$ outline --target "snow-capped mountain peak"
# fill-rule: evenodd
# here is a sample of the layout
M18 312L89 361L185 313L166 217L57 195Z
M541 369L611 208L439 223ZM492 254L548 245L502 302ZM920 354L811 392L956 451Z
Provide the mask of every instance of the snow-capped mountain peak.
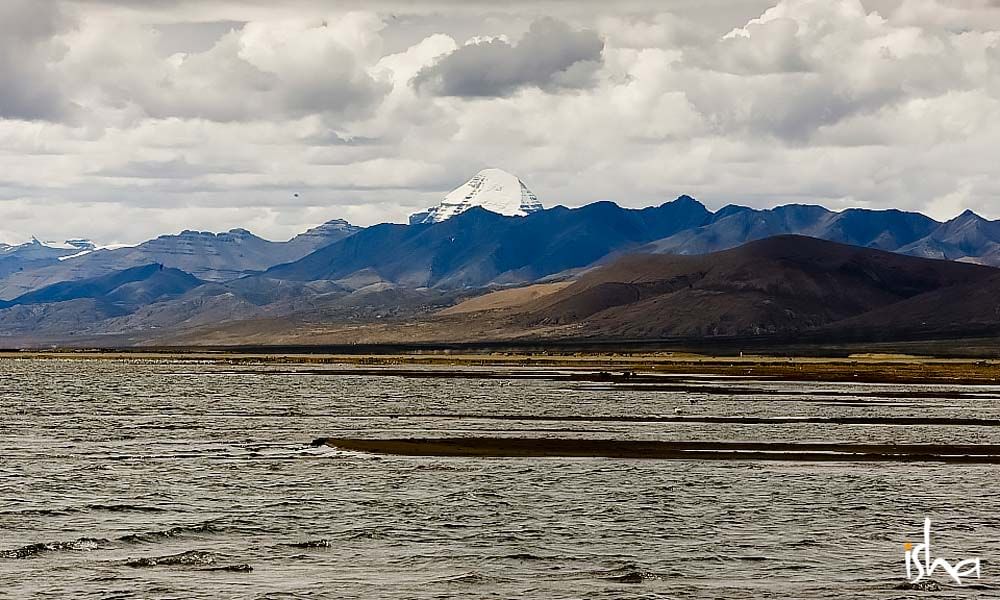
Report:
M478 206L495 213L508 216L523 216L544 209L537 198L525 185L521 180L512 174L497 168L489 168L481 171L468 181L448 194L440 204L423 212L410 216L410 224L442 222L463 212L474 206Z
M32 235L29 241L16 245L0 244L0 254L9 255L16 255L23 258L31 257L35 259L50 258L59 258L79 252L92 250L95 246L90 240L78 239L72 239L62 242L42 241Z

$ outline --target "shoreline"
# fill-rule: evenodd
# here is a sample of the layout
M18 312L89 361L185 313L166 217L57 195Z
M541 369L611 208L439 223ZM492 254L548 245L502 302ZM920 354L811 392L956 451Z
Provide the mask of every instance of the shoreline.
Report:
M687 353L576 353L572 354L495 352L491 353L418 352L387 354L313 353L281 352L242 352L235 350L206 351L190 349L174 351L152 350L0 351L0 359L71 360L98 360L124 362L165 361L207 362L235 366L270 365L341 365L349 368L322 372L326 374L395 375L418 377L453 377L458 376L509 377L512 369L527 369L525 377L542 369L565 371L595 372L587 380L621 384L645 383L635 374L737 377L797 381L876 383L933 383L963 385L1000 385L1000 359L926 357L889 354L867 354L844 357L780 356L745 355L741 356L718 356ZM497 369L492 375L478 370Z
M652 441L598 439L470 437L466 438L417 438L395 439L320 438L311 442L313 447L325 446L341 450L376 454L401 456L506 458L523 457L654 459L667 460L743 460L766 461L841 462L935 462L969 464L1000 464L1000 445L923 445L816 443Z

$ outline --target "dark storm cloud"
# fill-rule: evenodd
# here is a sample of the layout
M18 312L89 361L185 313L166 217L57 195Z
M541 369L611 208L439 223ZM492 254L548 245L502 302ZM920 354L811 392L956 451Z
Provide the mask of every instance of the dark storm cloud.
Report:
M532 23L524 37L515 46L498 39L466 45L445 56L434 64L421 70L412 82L417 89L441 96L482 97L507 96L525 87L535 87L551 91L563 89L590 87L593 73L600 65L605 42L592 30L575 31L566 24L551 18L543 18Z

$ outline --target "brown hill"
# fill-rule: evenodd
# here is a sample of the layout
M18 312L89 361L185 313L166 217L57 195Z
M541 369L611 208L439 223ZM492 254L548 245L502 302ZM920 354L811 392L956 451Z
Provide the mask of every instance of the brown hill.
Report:
M586 337L651 338L784 334L806 331L884 308L912 298L958 286L975 286L1000 273L996 269L968 264L917 258L798 236L781 236L750 243L731 250L700 256L634 255L590 272L570 286L524 307L518 321L525 327L570 325L574 335Z
M507 309L511 310L558 291L571 284L571 282L557 282L551 283L537 284L514 288L504 289L474 297L440 311L437 315L450 316L477 312Z
M1000 334L1000 272L991 277L966 284L948 287L924 294L832 324L815 333L822 336L828 329L840 337L868 339L897 339L903 337L980 337Z

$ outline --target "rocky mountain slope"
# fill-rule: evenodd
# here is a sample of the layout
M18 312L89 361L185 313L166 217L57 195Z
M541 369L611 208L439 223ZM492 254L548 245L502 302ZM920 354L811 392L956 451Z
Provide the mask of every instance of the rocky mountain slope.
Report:
M205 281L227 281L264 270L275 265L296 260L319 248L349 236L361 229L341 220L335 220L308 231L286 242L275 242L263 239L241 228L222 233L184 231L176 235L164 235L136 246L113 249L99 249L62 260L51 260L36 268L24 268L0 277L0 299L10 299L32 290L63 281L71 281L95 277L138 266L155 263L183 270Z
M63 302L81 299L94 299L127 310L171 296L178 296L201 285L201 281L189 274L177 269L167 268L159 264L149 264L90 279L57 283L23 295L9 301L0 301L0 308Z
M819 206L793 204L764 210L730 205L713 214L707 223L651 243L641 251L651 253L682 254L701 254L728 249L748 242L778 235L795 234L866 247L886 250L915 256L972 262L1000 267L1000 221L989 221L969 211L943 224L922 214L893 210L850 209L840 212L834 212Z
M267 270L265 277L298 281L337 280L367 274L377 280L410 287L456 288L527 282L569 270L588 266L612 253L636 248L655 239L695 226L706 221L711 214L700 204L687 196L662 205L639 210L625 209L609 202L594 203L577 209L558 207L519 217L507 217L475 207L441 223L408 226L391 224L373 226L297 261Z
M1000 266L1000 221L989 221L970 211L966 211L959 216L936 227L925 237L905 245L897 250L902 253L930 258L965 261Z
M66 339L107 323L114 318L133 313L141 307L179 297L203 284L200 280L180 270L167 268L158 264L149 264L90 279L57 283L23 295L8 301L0 301L0 329L4 336L20 335L44 337L54 335Z
M70 240L61 244L43 243L33 237L29 242L16 245L0 244L0 279L25 270L32 270L59 263L60 259L93 250L95 247L93 243L87 240Z
M940 224L924 215L893 210L877 211L856 209L834 212L819 206L805 205L788 205L766 210L758 210L736 206L728 206L715 213L708 223L652 243L645 250L651 253L684 254L701 254L728 249L748 242L778 235L795 234L855 245L894 251L931 234Z

